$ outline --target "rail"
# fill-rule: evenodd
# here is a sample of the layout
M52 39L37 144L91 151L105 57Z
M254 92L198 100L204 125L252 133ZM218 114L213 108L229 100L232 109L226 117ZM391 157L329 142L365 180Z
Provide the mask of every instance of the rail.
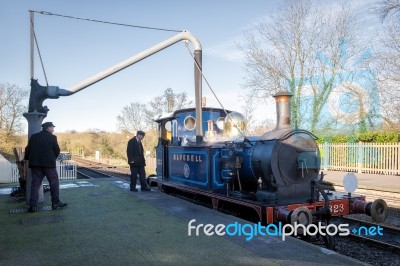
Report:
M88 158L81 157L79 154L77 155L71 152L72 156L72 160L77 163L88 164L95 164L102 165L102 167L106 167L108 166L114 168L124 169L123 173L124 172L130 172L128 163L127 162L125 167L121 166L122 167L115 166L110 164L107 159L100 159L98 160L91 157L86 157ZM155 157L145 156L146 162L146 175L155 174L157 165L157 161Z
M400 232L399 228L392 226L380 224L379 225L380 230L373 230L377 228L378 224L373 223L358 219L349 217L341 217L342 224L345 223L350 225L348 226L352 229L349 236L370 246L373 246L381 249L388 250L393 252L400 253L400 246L397 240L399 236Z

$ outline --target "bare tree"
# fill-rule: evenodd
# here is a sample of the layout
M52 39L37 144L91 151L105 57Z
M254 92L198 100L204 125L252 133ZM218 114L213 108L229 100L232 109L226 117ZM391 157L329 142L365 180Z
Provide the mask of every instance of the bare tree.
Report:
M0 83L0 149L11 153L13 145L14 147L19 139L15 136L23 130L22 119L22 115L25 109L24 101L28 95L28 91L21 88L16 85L11 85L8 83Z
M255 107L254 102L254 98L247 96L249 95L245 95L241 97L243 102L243 105L241 106L242 112L247 121L248 129L248 133L253 133L253 129L255 126L256 120L254 117L254 113Z
M391 15L400 14L400 0L383 0L378 2L377 2L373 8L372 7L373 12L377 14L381 19L383 21Z
M122 131L126 131L133 132L139 129L148 130L156 130L155 126L156 126L153 120L157 115L173 112L173 111L187 107L193 102L189 101L185 92L179 93L174 93L172 89L169 88L165 90L163 95L155 97L151 102L147 105L143 103L136 102L132 103L128 106L124 107L120 115L117 116L117 128Z
M375 47L376 54L374 64L376 64L377 76L380 87L379 87L381 102L381 109L383 118L390 129L397 128L400 122L400 0L385 0L377 2L377 3L373 10L377 14L381 17L384 29L381 33L378 44Z
M175 93L171 88L167 88L164 92L163 95L155 97L150 103L150 105L155 115L160 114L173 112L173 111L187 107L193 102L189 101L186 93L185 92L179 93Z
M246 119L247 121L247 135L261 135L268 131L272 130L275 126L272 120L264 117L261 119L256 119L254 112L256 107L256 99L253 97L248 96L250 95L244 95L240 96L240 98L243 103L241 107L242 113ZM263 104L268 104L264 100Z
M144 130L147 129L145 122L146 109L146 105L142 103L136 102L134 102L129 105L124 107L121 112L121 113L122 114L117 116L117 128L122 131L134 132L140 129Z
M245 36L245 45L240 46L246 55L246 66L247 74L244 86L252 97L257 97L261 98L270 97L278 91L287 89L292 95L292 122L295 127L300 126L314 131L317 127L322 125L325 119L322 111L336 85L341 82L352 82L353 77L352 72L356 70L352 66L363 48L357 34L357 25L349 8L342 5L339 9L325 6L314 6L308 1L284 1L279 12L273 14L270 20L260 22L253 31L247 32Z
M146 109L146 123L153 126L153 130L155 125L153 119L158 115L160 115L173 112L173 111L189 107L192 103L192 101L188 99L186 92L179 93L175 93L171 88L167 88L164 92L163 95L155 97L149 104L150 107Z
M15 85L11 85L7 83L0 83L0 129L4 132L8 134L14 134L20 132L22 128L21 120L23 112L25 108L23 102L28 95L28 91L25 90Z

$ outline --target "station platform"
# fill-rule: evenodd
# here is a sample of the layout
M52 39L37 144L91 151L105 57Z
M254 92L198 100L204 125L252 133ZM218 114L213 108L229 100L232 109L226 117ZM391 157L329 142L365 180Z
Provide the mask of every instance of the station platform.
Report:
M36 213L28 213L25 201L10 198L11 187L18 184L0 184L0 265L175 265L366 265L360 261L340 255L333 251L289 237L282 241L281 237L265 236L256 236L247 242L246 236L208 236L203 233L188 236L188 222L196 218L194 225L203 224L227 224L236 223L245 224L249 222L162 193L153 188L152 192L129 192L129 182L116 178L61 181L60 199L70 205L61 210L50 210L50 192L45 193L44 202Z
M371 189L389 192L400 192L400 176L392 175L364 174L366 173L352 173L357 177L358 181L358 187L361 189ZM342 186L343 184L343 179L347 172L333 171L323 171L324 177L324 181L332 183L333 185L337 185Z

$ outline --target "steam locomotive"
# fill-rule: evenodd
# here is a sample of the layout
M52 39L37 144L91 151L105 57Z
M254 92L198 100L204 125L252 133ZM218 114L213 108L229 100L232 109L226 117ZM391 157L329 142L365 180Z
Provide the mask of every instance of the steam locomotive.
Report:
M260 136L247 136L247 122L242 114L221 109L204 107L200 109L202 117L200 128L201 139L195 134L200 131L196 121L197 109L193 108L185 109L154 119L158 124L159 138L156 154L157 163L155 175L149 177L150 184L158 186L160 190L210 205L215 209L231 212L247 219L265 224L281 222L286 223L300 223L306 225L318 221L329 223L331 216L340 216L355 213L364 213L371 216L375 222L382 222L387 217L387 206L384 200L379 199L373 202L366 202L364 196L342 193L325 191L321 181L323 177L320 173L321 158L315 135L305 130L292 128L290 120L290 93L280 92L273 96L276 102L277 122L275 129Z

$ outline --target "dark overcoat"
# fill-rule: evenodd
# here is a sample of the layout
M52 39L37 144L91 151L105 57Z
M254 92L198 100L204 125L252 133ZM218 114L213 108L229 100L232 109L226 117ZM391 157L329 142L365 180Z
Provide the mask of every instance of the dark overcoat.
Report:
M29 168L35 167L56 168L56 160L60 153L60 149L57 141L57 137L51 133L45 130L32 135L31 136L25 149L25 154L24 159L29 161Z
M128 141L127 150L128 165L129 163L130 165L132 161L135 163L131 164L136 167L141 167L146 166L144 155L144 152L142 144L138 142L138 140L135 136Z

